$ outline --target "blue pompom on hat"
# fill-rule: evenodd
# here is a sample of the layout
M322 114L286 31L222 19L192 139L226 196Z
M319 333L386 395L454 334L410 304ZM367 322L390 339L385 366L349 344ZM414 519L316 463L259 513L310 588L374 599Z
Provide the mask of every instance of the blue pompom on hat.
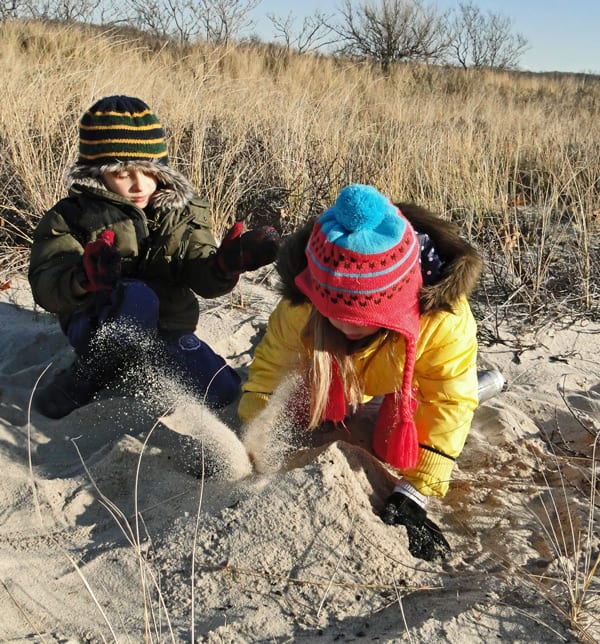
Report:
M318 221L328 241L341 247L365 254L371 254L385 252L395 245L403 235L407 221L398 216L398 209L373 186L356 184L345 187L340 193L334 205L325 211Z

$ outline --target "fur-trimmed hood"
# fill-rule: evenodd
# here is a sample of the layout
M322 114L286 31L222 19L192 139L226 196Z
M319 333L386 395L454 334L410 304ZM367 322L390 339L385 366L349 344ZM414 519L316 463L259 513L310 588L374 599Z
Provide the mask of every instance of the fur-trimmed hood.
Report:
M85 187L108 192L101 178L105 172L113 172L125 169L138 169L156 176L158 183L157 190L151 201L152 205L157 212L167 212L173 209L179 209L185 206L194 196L194 190L190 182L179 172L169 166L151 161L141 161L93 165L75 163L70 166L65 174L65 184L67 189L76 184Z
M476 250L460 236L458 227L454 224L441 219L422 207L408 203L396 203L396 205L418 233L425 233L430 237L440 258L444 263L438 280L433 284L422 287L420 295L420 306L422 315L440 310L451 310L453 303L463 296L468 296L476 286L482 269L482 259ZM309 300L295 285L294 279L307 265L305 250L316 218L313 218L284 241L281 246L276 263L276 267L281 279L280 291L282 295L294 304L300 304Z

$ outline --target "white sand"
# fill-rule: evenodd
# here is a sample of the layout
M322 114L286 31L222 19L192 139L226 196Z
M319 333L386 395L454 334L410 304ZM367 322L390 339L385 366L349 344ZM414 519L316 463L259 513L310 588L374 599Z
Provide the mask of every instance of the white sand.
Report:
M384 525L376 513L392 486L391 474L362 447L340 440L281 454L290 439L264 421L253 426L244 446L233 407L216 416L162 382L174 409L164 416L140 397L103 398L55 422L27 409L35 381L51 361L51 370L70 361L71 352L53 317L34 309L26 282L17 282L0 296L0 640L4 642L196 641L203 642L373 641L388 642L576 642L567 622L578 593L589 600L575 617L580 627L587 627L590 641L600 641L598 577L585 589L585 576L599 556L598 517L590 517L594 442L600 423L600 328L585 324L564 329L546 328L527 337L514 338L509 328L500 329L506 343L480 348L480 367L500 367L508 382L508 391L480 407L446 499L431 503L431 517L442 527L454 550L450 560L431 564L410 556L404 528ZM266 270L261 282L244 279L233 295L201 304L205 309L197 332L243 374L276 298ZM261 472L253 471L246 450L252 453ZM198 478L202 457L207 476Z

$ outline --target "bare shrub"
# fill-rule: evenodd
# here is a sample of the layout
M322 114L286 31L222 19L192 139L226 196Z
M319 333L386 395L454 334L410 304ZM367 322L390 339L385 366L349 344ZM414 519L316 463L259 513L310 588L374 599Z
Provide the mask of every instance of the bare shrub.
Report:
M478 298L480 307L506 307L526 324L559 310L574 315L596 315L599 299L594 278L598 270L598 202L600 195L600 80L590 76L532 74L405 64L392 66L387 76L369 65L338 58L285 51L284 60L274 61L273 47L256 44L212 46L205 44L179 46L129 30L86 28L45 23L6 21L1 26L0 64L5 99L0 107L4 154L0 166L2 185L0 193L1 238L4 244L25 254L33 227L43 211L64 195L62 173L77 156L77 121L82 112L99 97L119 92L142 97L158 112L168 134L171 163L190 177L199 192L211 198L216 233L224 231L235 218L245 218L249 225L270 222L286 233L329 205L343 185L353 182L372 183L396 200L418 202L460 223L465 235L480 246L488 265ZM13 251L3 273L24 264Z

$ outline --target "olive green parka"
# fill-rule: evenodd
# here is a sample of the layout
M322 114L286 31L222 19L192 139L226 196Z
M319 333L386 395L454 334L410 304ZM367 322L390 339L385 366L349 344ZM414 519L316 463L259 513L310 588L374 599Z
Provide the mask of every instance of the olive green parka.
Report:
M122 277L142 280L155 291L159 299L159 328L166 330L194 331L199 320L199 304L196 296L213 298L231 291L237 282L237 277L227 277L217 267L213 256L217 247L211 228L209 203L195 195L190 183L177 171L167 166L142 160L134 166L157 177L158 183L151 205L142 210L126 199L106 189L101 179L103 172L116 170L115 165L99 166L73 165L66 176L68 196L57 203L42 217L33 235L28 276L35 302L45 309L58 315L63 329L73 311L92 302L93 293L78 297L72 292L72 274L80 263L86 243L96 239L103 230L109 229L115 232L115 245L121 257Z

